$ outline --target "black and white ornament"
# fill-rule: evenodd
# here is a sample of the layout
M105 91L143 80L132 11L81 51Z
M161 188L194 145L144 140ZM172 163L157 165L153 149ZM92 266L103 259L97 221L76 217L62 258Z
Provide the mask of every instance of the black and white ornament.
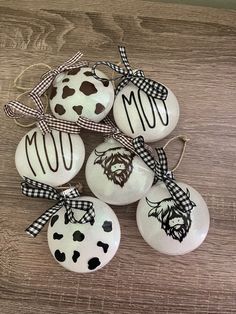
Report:
M136 217L138 228L145 241L152 247L162 253L173 255L180 255L185 254L194 250L204 241L209 229L209 213L207 205L201 195L193 188L187 184L176 181L172 172L168 170L168 164L166 155L163 148L156 148L158 159L154 158L145 147L143 137L139 136L133 140L134 149L146 164L155 174L155 184L138 203ZM186 139L182 137L185 142L184 149L186 144Z
M71 180L80 170L83 164L85 156L85 150L83 142L81 138L78 134L71 134L53 130L49 133L43 135L40 131L38 127L31 130L22 138L17 147L15 155L15 162L17 170L22 177L26 177L54 186L59 186Z
M113 113L115 121L119 129L125 134L134 138L142 134L146 142L154 142L163 139L173 131L177 124L179 119L179 104L173 92L167 87L168 94L166 100L163 100L152 97L147 94L132 83L130 83L122 89L116 96L113 108Z
M78 117L82 116L96 122L100 121L108 114L112 107L114 99L114 89L112 84L108 79L108 78L103 72L99 71L99 76L105 79L99 81L94 78L90 68L86 67L80 67L82 68L73 69L59 74L52 83L49 102L52 113L56 118L71 121L77 121Z
M184 183L176 182L189 196L193 204L192 210L187 211L178 207L168 191L164 183L158 183L152 187L146 195L139 202L137 207L136 218L139 231L146 242L152 247L162 253L172 255L180 255L185 254L194 250L201 245L207 235L209 228L209 212L206 203L200 194L192 187Z
M48 243L50 251L57 262L62 266L71 271L82 273L92 272L102 268L113 258L117 251L120 241L120 227L118 219L112 209L105 203L93 197L88 197L84 196L79 198L79 200L92 202L95 213L94 221L84 224L71 223L68 219L65 208L63 206L51 219L48 228ZM77 220L81 218L75 210L74 215Z
M162 139L172 132L176 126L179 119L179 104L173 92L161 83L146 77L143 71L139 69L132 69L128 60L125 47L120 46L119 49L120 56L124 67L115 64L108 61L99 61L94 64L92 69L94 77L98 80L102 80L97 69L97 67L101 65L109 67L115 72L120 74L114 80L119 79L115 92L116 95L113 107L113 114L117 127L125 134L133 138L140 136L144 137L145 142L153 142Z
M110 137L103 143L97 146L92 152L87 160L86 169L86 179L89 187L96 197L107 203L117 205L124 205L132 203L138 200L146 194L152 185L154 177L153 172L146 165L139 156L137 156L131 151Z

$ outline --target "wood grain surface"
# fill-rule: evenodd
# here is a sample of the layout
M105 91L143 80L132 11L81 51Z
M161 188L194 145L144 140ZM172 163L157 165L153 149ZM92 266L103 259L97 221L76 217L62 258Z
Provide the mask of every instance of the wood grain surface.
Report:
M236 100L236 11L160 3L152 0L91 1L79 0L50 1L12 0L0 2L0 62L1 66L0 87L1 107L10 99L15 99L19 92L13 88L13 81L20 71L31 64L43 61L50 65L58 65L78 50L82 50L87 60L111 60L118 63L117 45L122 43L126 46L132 67L143 69L148 77L163 82L175 92L181 107L181 114L178 126L168 138L178 134L187 134L191 139L183 161L176 173L177 178L195 187L204 197L209 207L211 222L208 236L199 249L184 256L173 257L160 254L149 247L143 240L136 227L135 214L137 204L121 207L113 206L121 224L122 236L120 247L112 262L100 271L86 275L68 272L53 260L47 245L46 229L34 240L23 233L26 226L51 205L50 201L30 199L22 196L19 188L20 178L15 168L14 157L16 146L27 130L17 126L1 112L1 136L0 155L1 159L0 250L0 310L1 314L30 313L111 313L137 314L156 313L236 313L236 189ZM88 133L83 131L82 136L86 142L86 156L102 139L101 135ZM32 86L45 69L36 69L27 73L21 83ZM181 144L175 143L167 150L170 163L174 164L178 157ZM84 194L92 195L86 184L83 169L73 182L80 180L84 185ZM157 144L165 144L166 139Z

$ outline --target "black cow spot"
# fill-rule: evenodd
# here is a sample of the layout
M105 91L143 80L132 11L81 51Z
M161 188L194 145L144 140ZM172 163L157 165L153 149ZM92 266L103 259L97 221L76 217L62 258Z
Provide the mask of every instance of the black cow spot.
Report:
M87 71L83 73L85 74L83 75L89 76L93 76L92 72L88 71Z
M80 256L80 253L78 251L74 251L72 258L72 259L75 264Z
M109 80L105 79L104 78L101 82L103 83L104 87L108 87L109 83Z
M90 220L90 225L93 225L95 221L94 217L93 219Z
M112 221L104 221L103 225L102 226L103 230L106 232L111 232L112 230Z
M101 103L97 103L95 109L95 113L98 114L99 114L105 110L105 108Z
M107 253L109 246L108 244L101 242L103 241L98 241L97 244L98 247L102 247L105 254L106 253Z
M56 104L55 109L54 107L54 111L60 115L63 115L66 111L62 105L60 104Z
M57 87L52 87L51 90L50 98L51 100L56 96L57 92Z
M75 112L79 115L81 115L82 114L83 106L79 105L78 106L74 106L72 107Z
M65 82L69 82L71 80L68 78L66 78L62 80L63 84Z
M80 91L86 95L89 96L89 95L97 93L97 90L93 83L86 81L82 82L82 83L80 87Z
M53 235L53 239L55 240L59 240L63 238L63 234L58 234L56 231Z
M75 93L75 89L73 89L66 85L65 87L64 85L62 96L63 100L64 99L68 97L73 95Z
M65 253L64 252L60 252L60 250L56 250L54 254L55 258L60 262L64 262L66 258Z
M66 225L70 222L68 217L67 213L65 213L64 218L64 222Z
M85 237L83 233L82 233L78 230L74 232L73 235L73 240L75 241L79 241L79 242L83 241Z
M50 221L51 227L53 227L53 226L58 219L59 217L59 215L54 215L51 219L51 223Z
M67 74L70 75L76 75L80 70L80 68L77 68L69 70Z
M88 262L88 269L91 270L92 270L98 267L101 263L99 259L100 258L95 257L93 258L91 258Z

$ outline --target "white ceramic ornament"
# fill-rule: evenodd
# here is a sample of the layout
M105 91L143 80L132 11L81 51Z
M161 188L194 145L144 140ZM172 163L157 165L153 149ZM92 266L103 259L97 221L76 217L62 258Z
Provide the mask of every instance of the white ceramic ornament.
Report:
M95 212L94 222L91 222L83 224L69 222L67 217L65 208L63 206L51 219L48 228L48 242L49 248L56 261L60 263L60 265L71 271L82 273L95 271L105 266L115 255L119 246L120 240L120 227L118 219L112 209L102 201L92 197L79 197L78 200L83 201L92 201ZM83 212L74 210L74 216L78 221L84 213Z
M160 140L164 138L173 131L177 124L179 117L179 105L175 96L171 90L166 87L168 91L168 95L165 101L149 96L143 91L137 87L132 83L128 83L118 94L115 99L113 109L113 113L115 121L119 129L125 134L133 138L142 135L144 138L145 142L152 142Z
M35 128L31 130L22 138L17 147L15 155L15 162L17 170L22 177L27 177L52 186L59 186L71 180L79 171L83 164L85 156L85 150L83 142L79 135L66 133L53 130L45 135L40 132L39 128Z
M107 203L117 205L126 205L135 202L145 195L152 185L154 177L153 173L139 157L115 140L110 138L103 143L96 147L96 149L92 152L87 161L86 168L86 177L87 183L92 192L100 199Z
M70 121L77 121L78 117L81 116L96 122L100 121L108 114L112 107L114 100L114 89L112 83L107 80L108 78L105 74L98 70L97 73L101 78L105 78L106 80L100 81L94 78L90 69L92 68L84 67L67 71L60 74L56 77L52 85L50 96L50 107L53 115L57 118Z
M209 212L206 203L200 194L190 186L184 183L176 182L185 192L189 193L190 200L195 204L190 212L188 212L181 210L176 206L167 189L164 183L158 183L151 188L144 198L142 198L138 204L136 216L138 228L145 241L152 247L162 253L172 255L181 255L192 251L199 247L206 237L209 229Z

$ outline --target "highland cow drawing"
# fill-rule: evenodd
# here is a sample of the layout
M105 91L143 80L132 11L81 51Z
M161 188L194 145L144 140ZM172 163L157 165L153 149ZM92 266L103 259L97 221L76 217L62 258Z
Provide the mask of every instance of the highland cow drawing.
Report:
M97 157L94 162L94 164L99 164L104 169L104 173L109 180L113 181L113 183L123 187L128 180L132 172L133 168L132 162L135 154L130 151L124 147L114 147L116 148L111 148L105 151L99 151L95 150L95 154Z
M172 197L161 200L162 201L156 202L150 201L147 197L146 200L147 204L152 208L148 213L148 217L155 217L161 224L161 228L165 231L167 235L180 242L182 242L187 235L191 226L192 221L191 218L191 210L186 211L179 207L175 202ZM187 188L187 194L190 199L190 193ZM197 205L191 201L193 207Z

